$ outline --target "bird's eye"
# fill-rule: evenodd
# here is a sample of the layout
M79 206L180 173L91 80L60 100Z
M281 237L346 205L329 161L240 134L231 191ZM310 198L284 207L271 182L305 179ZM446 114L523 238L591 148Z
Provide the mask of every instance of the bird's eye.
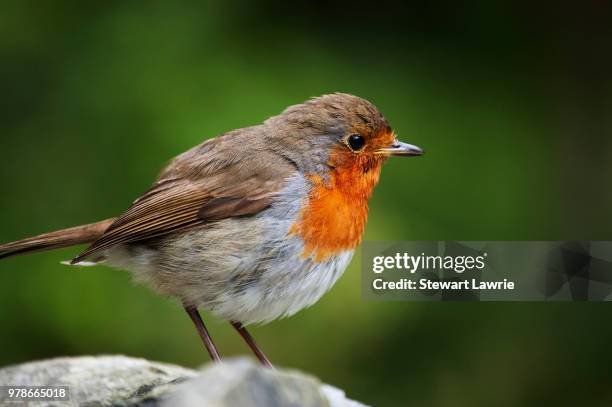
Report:
M365 140L364 137L358 134L353 134L348 137L347 142L350 149L354 151L359 151L363 148L365 144Z

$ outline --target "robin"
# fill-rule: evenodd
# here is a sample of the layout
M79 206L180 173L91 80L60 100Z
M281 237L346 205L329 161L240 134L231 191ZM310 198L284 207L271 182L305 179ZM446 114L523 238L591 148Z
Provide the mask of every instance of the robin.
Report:
M69 263L75 265L103 263L132 272L136 280L148 284L158 292L178 299L191 318L213 362L221 358L197 310L201 308L231 323L264 365L272 365L245 328L250 323L264 323L291 315L313 304L332 287L347 267L362 237L368 213L368 201L379 178L382 165L389 156L419 156L424 152L418 147L398 141L387 121L374 105L364 99L348 94L336 93L318 97L290 107L259 125L235 130L206 141L173 159L150 189L117 218L45 234L0 246L0 257L89 243L89 247Z

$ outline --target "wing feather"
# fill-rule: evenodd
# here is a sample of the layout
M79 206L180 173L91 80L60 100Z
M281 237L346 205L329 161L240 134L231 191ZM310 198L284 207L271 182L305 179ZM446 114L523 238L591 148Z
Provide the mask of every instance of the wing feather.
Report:
M210 155L205 162L207 166L201 165L202 157L196 163L200 172L188 171L189 176L181 177L175 170L162 172L162 178L148 191L135 201L130 208L114 221L101 237L83 252L72 260L73 265L94 254L119 244L141 241L196 227L226 218L253 215L268 207L271 203L274 195L282 186L286 177L296 169L285 162L275 166L268 165L272 161L248 158L241 164L219 166L215 164L219 152L208 146L206 153ZM183 155L170 164L170 169L186 167L190 161L190 155ZM201 171L209 167L215 171Z

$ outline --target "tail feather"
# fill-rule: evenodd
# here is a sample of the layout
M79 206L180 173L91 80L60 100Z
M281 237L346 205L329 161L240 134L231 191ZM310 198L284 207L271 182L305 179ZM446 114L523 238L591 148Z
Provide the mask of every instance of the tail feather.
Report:
M17 241L0 245L0 259L15 255L27 254L34 252L62 248L80 244L91 243L101 237L108 227L113 223L115 219L108 219L99 222L47 233Z

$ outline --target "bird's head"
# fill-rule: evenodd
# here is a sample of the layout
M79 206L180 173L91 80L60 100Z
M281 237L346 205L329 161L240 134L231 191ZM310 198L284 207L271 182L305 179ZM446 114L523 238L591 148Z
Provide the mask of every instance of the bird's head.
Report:
M311 99L302 104L291 106L279 115L266 120L271 146L296 164L299 169L306 173L315 173L324 177L330 171L344 172L349 171L355 176L373 171L379 172L383 162L390 156L418 156L424 153L419 147L399 141L386 119L372 103L359 97L342 93L336 93Z

